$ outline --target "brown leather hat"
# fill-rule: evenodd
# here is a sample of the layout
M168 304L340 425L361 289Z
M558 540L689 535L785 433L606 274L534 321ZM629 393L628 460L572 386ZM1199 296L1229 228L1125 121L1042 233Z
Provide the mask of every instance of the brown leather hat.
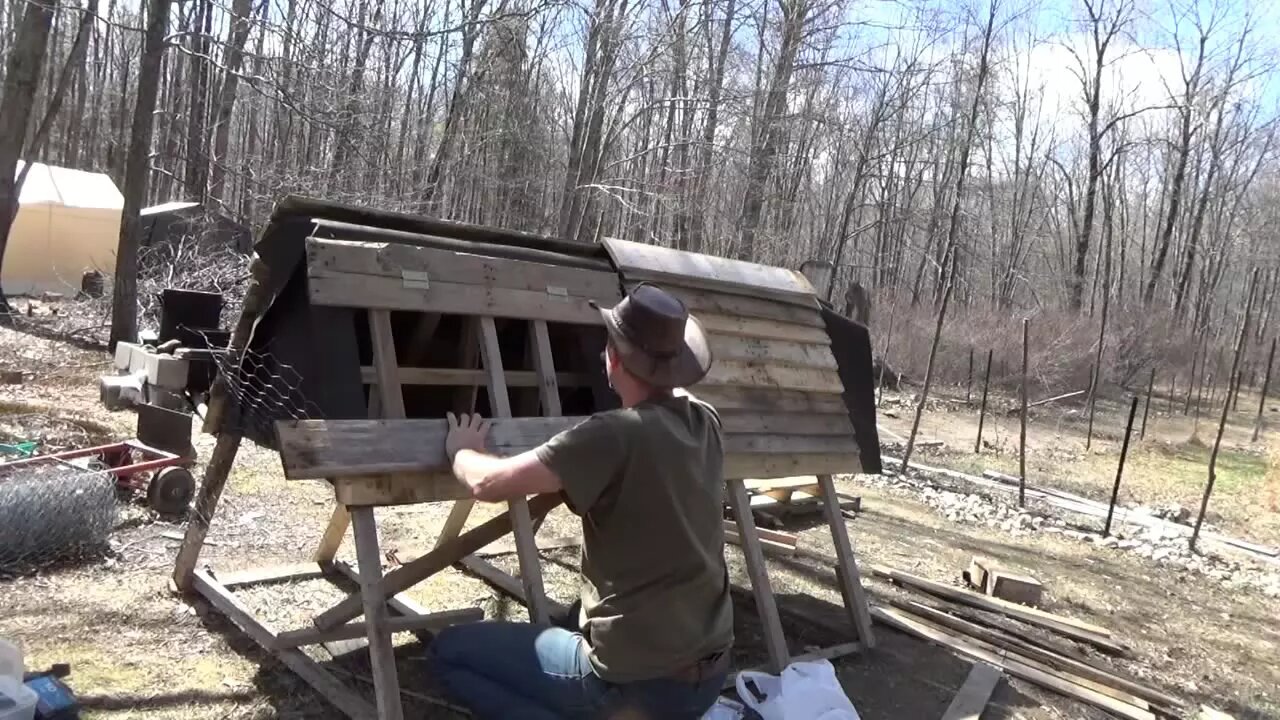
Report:
M630 372L651 385L663 388L689 387L703 379L710 370L713 359L704 330L679 299L659 287L643 282L635 288L614 308L602 308L593 302L592 306L600 311L611 340L619 354L622 365Z

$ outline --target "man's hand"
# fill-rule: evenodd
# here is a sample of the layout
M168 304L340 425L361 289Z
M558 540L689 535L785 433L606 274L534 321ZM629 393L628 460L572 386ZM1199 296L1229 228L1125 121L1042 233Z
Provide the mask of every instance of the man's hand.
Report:
M478 414L462 414L458 417L450 411L447 415L449 430L446 440L446 452L451 464L460 450L467 449L481 452L485 451L487 435L490 428L490 422L484 419Z

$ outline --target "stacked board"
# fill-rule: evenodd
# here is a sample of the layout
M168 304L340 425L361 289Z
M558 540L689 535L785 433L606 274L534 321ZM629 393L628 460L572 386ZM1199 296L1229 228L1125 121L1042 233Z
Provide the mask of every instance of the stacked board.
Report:
M842 393L844 389L812 286L802 274L790 270L607 238L603 243L628 291L644 281L658 285L680 298L705 328L714 357L713 369L693 392L715 406L722 415L726 436L726 475L730 478L769 478L854 472L860 469L859 450Z

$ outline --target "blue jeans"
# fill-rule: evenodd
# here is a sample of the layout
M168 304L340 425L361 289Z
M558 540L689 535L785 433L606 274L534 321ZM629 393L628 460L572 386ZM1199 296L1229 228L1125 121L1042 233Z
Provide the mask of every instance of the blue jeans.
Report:
M587 657L588 646L582 635L561 628L523 623L485 622L449 627L438 633L428 649L428 660L431 673L452 700L463 705L483 720L612 720L697 720L715 702L725 678L724 672L695 683L662 678L623 684L609 683L597 675Z

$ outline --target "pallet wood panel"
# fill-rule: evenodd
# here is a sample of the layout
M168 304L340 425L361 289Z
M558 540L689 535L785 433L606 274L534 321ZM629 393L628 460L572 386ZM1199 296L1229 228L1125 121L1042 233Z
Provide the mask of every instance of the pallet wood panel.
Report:
M769 413L810 413L826 415L836 415L845 414L847 422L847 409L840 395L836 394L733 386L714 386L699 384L692 389L693 394L711 404L722 413L736 410Z
M486 387L488 383L488 376L482 369L399 367L396 372L401 385ZM537 387L540 383L535 371L506 370L504 376L508 387ZM557 384L562 387L589 387L592 379L585 373L566 373L556 373ZM375 368L369 366L361 366L362 383L377 385Z
M787 436L768 434L738 434L726 433L724 440L725 455L752 454L842 454L857 455L860 450L852 437L834 436L817 436L801 435Z
M669 283L658 283L661 287L680 299L692 314L708 313L768 320L811 327L823 327L821 316L816 308L779 302L766 298L728 292L702 290ZM633 282L625 284L628 291L634 288L638 283Z
M853 432L846 414L774 413L763 414L759 411L723 410L718 409L725 432L731 434L744 434L748 433L790 435L840 436L845 437L852 436Z
M451 471L442 470L413 473L398 473L339 477L328 478L334 489L336 503L343 506L386 505L399 505L472 499L471 491L454 477Z
M824 345L830 345L830 339L824 329L775 321L705 312L696 314L697 319L708 333L740 337L748 337Z
M834 372L838 369L838 364L828 345L814 344L712 334L708 338L710 348L717 363L727 360L828 370Z
M407 271L410 279L429 284L436 281L483 286L494 289L535 291L572 297L605 300L619 297L617 275L574 267L459 252L453 250L389 243L314 239L307 240L308 267L326 274L344 273L388 277L403 280Z
M794 304L817 307L813 288L804 276L796 271L738 260L694 253L613 238L604 238L601 242L623 276L629 281L652 280L659 285L665 280L675 280L676 284L718 291L728 287L756 296L765 296Z
M790 367L771 364L761 364L756 361L741 361L717 358L708 373L699 386L728 386L761 387L810 392L838 394L844 389L835 370Z
M601 316L582 299L534 291L504 290L496 294L483 286L433 281L426 287L410 284L399 278L348 274L311 273L308 277L309 298L313 304L323 306L380 309L467 315L481 313L489 316L522 319L540 319L553 322L590 325L602 325ZM601 301L612 305L616 298Z
M810 454L726 454L724 464L724 475L730 479L759 479L791 476L809 473L827 473L832 474L855 473L861 470L859 455L855 453L838 454L822 453Z
M405 420L287 420L276 423L285 478L292 480L442 471L450 469L443 443L449 429L447 419L409 419ZM585 418L570 417L496 418L490 421L489 449L496 454L513 455L534 448L556 434L575 425Z

